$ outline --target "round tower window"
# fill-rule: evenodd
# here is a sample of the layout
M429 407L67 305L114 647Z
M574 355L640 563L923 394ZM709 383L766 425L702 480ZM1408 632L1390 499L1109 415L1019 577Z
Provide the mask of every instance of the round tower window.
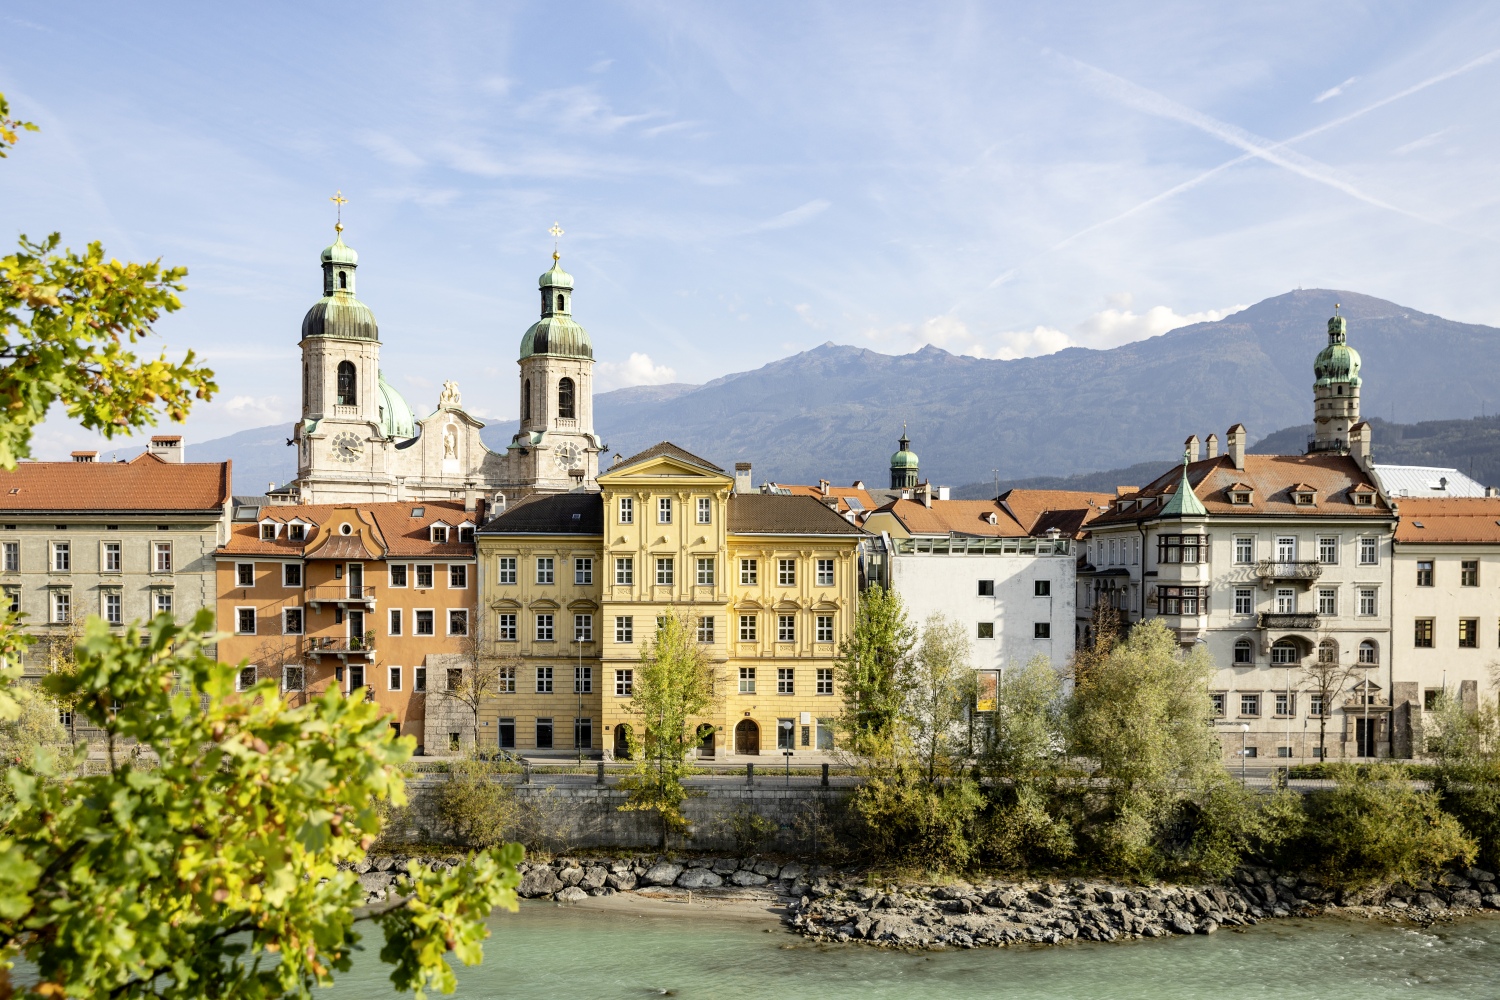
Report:
M342 535L350 535L352 532L351 524L345 523L340 526L340 531Z

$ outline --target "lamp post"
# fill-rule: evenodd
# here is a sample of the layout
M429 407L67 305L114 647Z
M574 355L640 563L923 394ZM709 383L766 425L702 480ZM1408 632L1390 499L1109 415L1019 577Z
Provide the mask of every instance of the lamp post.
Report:
M1248 732L1250 728L1248 723L1241 723L1242 736L1241 767L1242 788L1246 786L1246 741Z
M793 738L794 722L788 718L779 721L778 728L786 733L786 746L783 752L786 762L786 786L790 786L790 761L793 754Z

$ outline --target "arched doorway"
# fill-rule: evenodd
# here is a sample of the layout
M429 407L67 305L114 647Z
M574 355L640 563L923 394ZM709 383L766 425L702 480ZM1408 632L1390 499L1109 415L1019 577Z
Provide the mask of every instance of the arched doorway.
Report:
M744 719L735 726L735 753L741 755L758 755L760 742L758 725L752 720Z
M716 752L715 726L705 723L698 726L697 733L699 742L698 749L699 758L714 757Z
M613 754L616 760L626 760L631 759L629 743L630 733L630 725L621 723L614 727Z

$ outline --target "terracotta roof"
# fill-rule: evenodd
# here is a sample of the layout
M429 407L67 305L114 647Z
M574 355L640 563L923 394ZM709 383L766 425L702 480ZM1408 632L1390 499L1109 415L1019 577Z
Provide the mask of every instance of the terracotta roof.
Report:
M230 495L230 463L168 463L146 452L127 462L21 462L14 471L0 471L0 511L16 513L82 511L94 513L188 511L218 514Z
M728 501L728 529L730 533L860 535L865 532L813 497L752 493L731 495Z
M993 500L933 500L930 508L920 501L897 499L879 509L892 514L912 535L958 535L992 537L1027 537L1030 531ZM996 520L995 524L988 523L991 516Z
M858 515L868 514L886 502L886 498L878 499L870 490L860 487L839 487L830 485L825 495L821 486L772 483L773 488L784 490L795 496L811 496L823 503L832 498L837 501L835 508L841 513L853 512Z
M1398 501L1399 518L1394 539L1399 543L1452 543L1491 544L1500 543L1500 497L1462 497L1458 498L1406 498Z
M516 534L564 534L603 535L603 500L599 493L564 493L560 494L534 494L509 507L482 527L483 533Z
M1011 489L1001 494L998 499L1029 534L1043 534L1048 528L1055 527L1070 537L1076 536L1082 527L1103 512L1115 498L1109 494L1083 491L1032 489Z
M475 555L474 543L458 543L456 527L464 522L477 523L483 508L467 513L461 501L428 501L265 506L258 521L232 523L230 541L219 549L220 555L258 555L298 557L316 540L317 528L329 523L338 512L355 511L360 520L374 525L386 548L385 557L469 558ZM302 540L289 541L285 527L281 529L275 541L260 539L260 524L266 520L286 524L295 520L313 525ZM430 541L429 527L440 520L451 527L448 544L435 544ZM378 556L350 555L352 559L382 558ZM325 546L339 540L337 536L325 542Z
M1321 515L1390 517L1390 509L1378 494L1373 503L1357 505L1349 498L1352 492L1367 492L1373 482L1352 457L1328 454L1289 456L1246 454L1244 470L1237 470L1228 454L1189 464L1188 477L1195 496L1200 500L1210 516L1217 514L1239 515L1252 514L1287 515L1303 517ZM1148 503L1144 508L1138 503L1123 511L1113 509L1097 517L1095 524L1129 522L1154 517L1163 509L1156 503ZM1165 474L1130 498L1139 501L1173 494L1183 473L1180 466ZM1291 493L1295 489L1311 489L1318 496L1316 505L1294 505ZM1231 488L1248 486L1253 490L1250 504L1231 504L1228 494Z
M604 472L612 472L655 457L668 456L693 464L711 471L723 473L723 469L705 459L688 452L669 442L663 441L612 465Z

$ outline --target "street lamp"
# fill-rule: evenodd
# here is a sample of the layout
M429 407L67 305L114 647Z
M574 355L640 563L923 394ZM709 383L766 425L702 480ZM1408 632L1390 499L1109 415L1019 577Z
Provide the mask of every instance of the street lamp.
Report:
M1242 737L1241 763L1242 779L1242 787L1246 786L1246 741L1248 732L1250 728L1248 723L1241 723Z
M785 744L783 755L786 760L786 784L789 788L790 780L790 762L793 752L794 736L793 738L794 723L792 719L781 719L777 726L786 733Z

